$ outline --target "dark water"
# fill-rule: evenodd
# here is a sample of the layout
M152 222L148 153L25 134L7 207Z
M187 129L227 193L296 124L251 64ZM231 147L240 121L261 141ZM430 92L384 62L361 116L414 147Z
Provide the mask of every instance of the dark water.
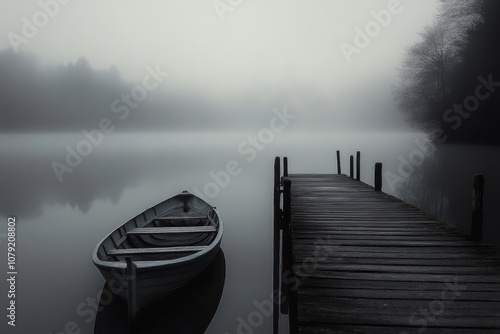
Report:
M372 184L374 162L383 161L385 170L397 171L398 155L407 155L415 146L413 139L422 137L417 134L389 133L341 133L335 134L281 133L254 154L238 152L238 145L247 148L247 133L179 133L175 134L147 134L115 135L105 138L104 143L96 148L70 173L64 174L63 182L59 182L51 166L53 160L64 162L67 144L75 148L82 135L2 135L0 140L2 193L0 200L0 215L2 220L11 215L17 216L18 226L17 261L18 265L17 322L16 333L64 333L68 323L74 324L83 333L93 333L95 318L80 315L94 301L98 302L104 282L91 260L92 250L102 237L137 213L183 190L198 191L220 210L225 222L225 233L222 244L225 256L225 284L218 309L205 333L235 334L241 319L245 321L259 309L256 305L270 300L272 289L272 181L273 158L277 155L290 157L290 172L332 173L336 171L334 153L337 148L343 151L343 172L348 171L348 155L359 149L362 153L362 181ZM264 314L261 323L252 328L255 333L270 333L272 328L271 318ZM233 160L239 164L239 173L225 180L220 172ZM452 163L457 170L469 173L463 162ZM0 255L0 267L6 268L6 256ZM0 238L2 255L6 252L5 239ZM220 186L212 179L211 172L219 177ZM6 306L6 296L2 293L1 299ZM5 238L5 223L0 231ZM385 183L384 190L394 193ZM1 322L2 333L8 326ZM488 196L492 200L498 193Z

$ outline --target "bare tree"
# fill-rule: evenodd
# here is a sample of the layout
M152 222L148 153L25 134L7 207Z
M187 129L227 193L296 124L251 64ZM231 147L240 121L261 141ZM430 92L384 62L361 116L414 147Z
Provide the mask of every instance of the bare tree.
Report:
M450 82L455 66L461 62L461 53L467 42L468 32L483 19L480 14L482 0L442 0L438 17L433 25L425 28L421 34L422 40L408 50L400 70L401 81L399 87L395 89L395 98L400 108L409 118L412 123L424 128L431 127L440 120L440 114L433 112L437 109L441 110L449 103L450 87Z

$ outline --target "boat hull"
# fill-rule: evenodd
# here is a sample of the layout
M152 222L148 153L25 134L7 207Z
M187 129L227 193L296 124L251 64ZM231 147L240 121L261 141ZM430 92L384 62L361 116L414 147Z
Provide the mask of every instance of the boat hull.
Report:
M168 295L188 283L207 268L213 261L219 250L220 244L207 253L190 262L173 265L166 265L162 267L146 268L137 268L137 289L139 305L141 306L149 304ZM126 269L119 269L106 267L102 267L98 269L113 293L124 300L127 300L128 292L128 286Z

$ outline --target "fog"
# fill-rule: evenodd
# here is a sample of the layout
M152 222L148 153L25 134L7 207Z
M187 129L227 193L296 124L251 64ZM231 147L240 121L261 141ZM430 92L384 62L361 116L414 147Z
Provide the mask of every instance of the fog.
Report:
M274 107L286 106L302 117L298 129L306 131L357 130L379 130L388 131L406 128L403 118L392 103L391 87L398 82L397 70L406 48L419 39L419 31L433 20L439 1L400 1L397 14L391 14L386 23L359 52L346 57L341 48L342 43L353 45L358 28L363 30L375 20L373 12L388 12L389 1L319 1L311 2L260 1L244 2L222 13L209 1L196 4L179 1L150 1L146 4L132 1L75 1L50 7L53 15L34 32L24 26L34 23L43 7L35 0L8 4L8 9L0 12L0 31L7 37L0 41L0 49L5 50L0 56L2 116L0 124L2 132L78 132L96 125L104 117L116 117L112 110L111 103L142 83L150 68L169 74L155 89L150 90L145 98L117 131L180 130L230 130L261 127ZM33 37L25 38L27 32Z

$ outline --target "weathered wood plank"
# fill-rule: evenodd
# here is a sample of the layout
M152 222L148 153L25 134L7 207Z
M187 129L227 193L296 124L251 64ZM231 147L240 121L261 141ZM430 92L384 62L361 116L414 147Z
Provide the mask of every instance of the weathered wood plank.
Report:
M418 282L396 281L373 281L349 279L330 279L309 277L301 283L302 286L307 287L324 288L347 289L364 289L387 290L420 291L441 291L447 287L445 282ZM493 291L497 292L500 291L500 286L495 283L464 283L467 291L479 291L486 292ZM496 311L500 313L500 309Z
M500 291L491 292L477 291L467 292L467 285L463 284L464 285L459 284L459 289L456 296L454 291L450 291L448 285L443 283L441 291L414 291L390 290L360 289L349 289L313 288L304 286L299 292L300 296L306 295L311 296L328 296L340 298L378 299L382 299L387 300L392 299L396 300L407 299L426 300L431 301L436 300L440 300L443 296L442 292L446 290L445 299L450 302L453 297L453 302L457 297L462 301L491 301L500 302Z
M423 307L429 307L429 300L399 299L371 299L335 297L313 296L302 295L300 305L303 309L312 308L331 310L331 305L337 305L334 311L339 312L343 310L362 310L369 313L376 313L380 310L407 310L409 315ZM500 302L496 301L465 301L457 299L452 302L447 304L446 309L453 310L482 310L486 312L498 312L500 309Z
M194 233L213 233L218 232L214 226L190 226L188 227L158 227L140 228L136 228L131 230L126 233L129 235L135 235L156 234L171 234Z
M370 258L358 257L343 257L333 254L321 255L318 257L312 258L309 254L299 253L295 253L296 258L296 262L313 260L317 262L318 264L317 268L321 269L325 267L319 264L327 263L337 265L337 264L354 265L386 265L409 266L427 266L450 267L479 267L490 266L495 267L499 261L495 258L485 259L481 258L455 259L449 259L445 258L439 259L414 259L404 258L400 259L382 258L378 258L374 257Z
M313 277L322 278L345 279L373 280L388 281L426 282L438 282L451 281L457 278L459 282L468 283L472 282L475 283L500 283L500 277L497 275L487 275L465 274L458 275L454 274L432 274L410 273L389 273L385 272L381 273L375 272L357 272L339 271L317 270L306 273L308 274L303 278L299 277L301 281L307 280L309 278Z
M190 221L195 220L195 221L199 220L208 219L208 217L206 216L195 216L191 217L183 216L174 216L168 217L157 217L153 219L156 221L168 221L175 220Z
M194 252L198 252L203 250L207 248L207 246L186 246L184 247L168 247L146 248L120 249L114 249L109 251L108 254L114 256L148 254L173 253Z

